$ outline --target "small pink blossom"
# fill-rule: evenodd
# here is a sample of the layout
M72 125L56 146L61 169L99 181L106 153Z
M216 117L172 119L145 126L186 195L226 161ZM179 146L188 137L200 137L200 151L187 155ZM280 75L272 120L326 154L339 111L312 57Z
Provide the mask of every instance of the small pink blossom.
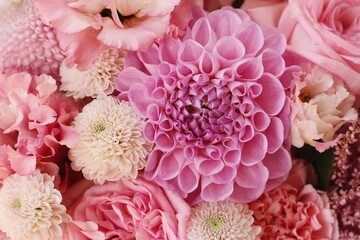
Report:
M73 220L70 227L72 233L82 239L159 239L170 240L177 239L184 240L186 236L186 229L187 223L190 213L190 207L179 197L169 192L164 190L157 185L139 177L133 180L122 179L116 182L108 182L103 185L95 185L86 190L69 209L68 213L70 214ZM70 188L72 194L63 196L64 198L69 197L73 194L77 197L78 193ZM88 182L84 182L73 186L78 188L82 183L89 187Z
M291 161L286 142L289 131L289 107L282 82L290 81L291 76L282 56L286 46L284 37L272 28L262 28L251 20L245 12L231 8L224 8L208 14L199 10L201 17L193 22L182 39L165 39L145 53L129 53L126 60L128 65L119 76L115 86L121 93L119 98L128 98L137 113L146 119L144 127L144 135L147 140L153 143L155 147L149 157L144 176L175 192L193 204L202 200L211 201L223 200L229 197L236 202L248 202L260 196L263 191L276 187L285 179L291 167Z
M45 75L35 76L25 73L20 73L0 75L0 128L4 135L10 136L15 144L7 146L7 160L10 161L11 170L23 175L31 174L37 167L41 170L52 172L59 172L59 167L63 169L67 156L68 147L74 146L77 136L75 131L70 125L72 121L79 111L79 105L72 100L55 91L57 90L56 82L52 77Z
M173 10L180 2L180 0L156 0L152 1L144 0L114 0L108 1L98 0L94 0L90 2L83 0L70 1L64 0L34 0L35 4L38 8L42 17L46 23L50 22L58 32L59 40L62 49L65 49L66 56L78 64L81 69L85 68L95 61L99 54L110 47L128 50L147 50L155 40L161 38L165 33L170 22L170 15Z

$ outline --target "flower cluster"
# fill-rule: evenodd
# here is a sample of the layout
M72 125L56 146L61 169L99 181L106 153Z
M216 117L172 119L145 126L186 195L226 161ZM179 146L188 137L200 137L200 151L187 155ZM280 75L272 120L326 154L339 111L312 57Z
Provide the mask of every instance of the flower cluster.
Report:
M360 240L360 145L359 97L360 93L360 0L91 0L0 0L0 240L103 240L107 239L212 240L224 239L233 240L301 239Z

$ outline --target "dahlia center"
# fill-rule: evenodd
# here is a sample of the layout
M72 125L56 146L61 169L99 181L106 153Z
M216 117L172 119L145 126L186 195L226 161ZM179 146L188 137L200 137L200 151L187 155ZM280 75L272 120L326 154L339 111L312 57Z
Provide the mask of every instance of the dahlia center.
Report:
M237 114L237 110L230 105L231 97L229 91L218 89L218 86L211 84L204 86L193 86L189 88L176 89L171 95L166 105L166 113L168 117L173 123L173 125L179 137L185 141L195 143L198 145L203 145L207 143L211 143L213 144L221 141L225 137L233 133L233 124L234 119ZM226 94L218 94L222 92Z

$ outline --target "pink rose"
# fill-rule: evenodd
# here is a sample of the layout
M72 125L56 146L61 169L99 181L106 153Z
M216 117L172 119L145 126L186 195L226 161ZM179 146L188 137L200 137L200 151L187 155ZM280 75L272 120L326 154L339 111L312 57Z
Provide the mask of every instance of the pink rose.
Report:
M101 234L105 235L105 239L167 239L171 240L176 239L185 239L187 222L190 212L190 207L179 197L140 177L135 180L129 180L123 179L116 182L109 182L102 185L95 185L86 190L81 199L80 198L70 207L68 212L74 221L65 227L72 230L80 239L92 239L93 233L101 239ZM66 205L71 204L72 200L65 200L67 198L76 198L78 193L70 188L68 194L64 195L64 201L68 201ZM80 185L74 185L74 189L81 189L80 192L84 190ZM89 182L84 182L85 188L89 186Z
M360 94L360 86L359 82L360 76L360 6L358 0L319 0L315 1L311 0L290 0L288 5L283 12L279 22L278 27L286 36L289 44L288 50L297 54L324 68L344 81L347 86L356 94Z

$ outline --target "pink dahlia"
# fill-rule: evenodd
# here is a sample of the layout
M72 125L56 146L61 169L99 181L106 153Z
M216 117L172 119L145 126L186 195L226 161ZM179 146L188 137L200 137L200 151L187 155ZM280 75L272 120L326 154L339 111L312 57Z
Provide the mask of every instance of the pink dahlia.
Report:
M0 1L0 70L8 69L12 68L18 71L25 71L34 74L47 74L58 75L58 71L60 64L64 57L61 51L55 34L53 28L45 24L41 21L37 10L34 6L31 0L10 0L8 1Z
M89 182L81 182L69 189L72 194L65 194L64 198L68 197L77 198L77 201L71 205L68 212L73 219L72 223L66 224L65 228L72 232L74 236L78 236L78 238L70 237L67 239L94 239L98 240L109 239L154 239L173 240L177 239L182 240L186 239L186 228L188 219L190 215L190 207L184 200L170 192L164 190L157 185L140 177L136 179L130 180L124 179L114 182L107 182L103 185L96 185L89 187ZM88 189L84 191L83 185ZM79 194L77 189L81 189Z
M8 159L11 164L11 168L16 172L23 175L32 173L37 167L41 170L53 172L59 171L59 167L64 163L67 157L67 149L75 144L77 135L74 129L70 127L72 121L79 111L79 106L71 99L67 98L60 93L56 92L57 87L55 79L46 75L35 76L25 73L10 74L0 75L0 128L4 135L7 135L13 139L14 145L8 144L7 153Z
M285 38L272 28L263 29L249 18L244 11L231 8L223 8L207 15L202 11L203 16L194 22L182 39L165 39L145 53L129 53L127 57L127 68L121 73L115 85L120 92L119 98L128 98L136 111L145 119L144 136L156 146L149 157L145 171L146 177L177 193L192 203L202 200L211 201L223 200L229 197L236 202L248 202L259 197L264 190L268 190L280 184L286 177L291 167L290 155L284 144L289 132L289 105L280 79L287 82L292 78L287 69L282 56L286 46Z
M58 33L61 46L66 52L66 56L73 60L81 68L85 68L95 61L101 52L111 47L126 50L147 50L154 41L162 37L165 33L170 22L171 13L175 6L179 4L180 0L155 0L151 1L145 0L113 0L109 1L97 0L90 1L82 0L34 0L34 2L39 9L42 17L45 22L52 24ZM79 44L85 42L87 44Z

